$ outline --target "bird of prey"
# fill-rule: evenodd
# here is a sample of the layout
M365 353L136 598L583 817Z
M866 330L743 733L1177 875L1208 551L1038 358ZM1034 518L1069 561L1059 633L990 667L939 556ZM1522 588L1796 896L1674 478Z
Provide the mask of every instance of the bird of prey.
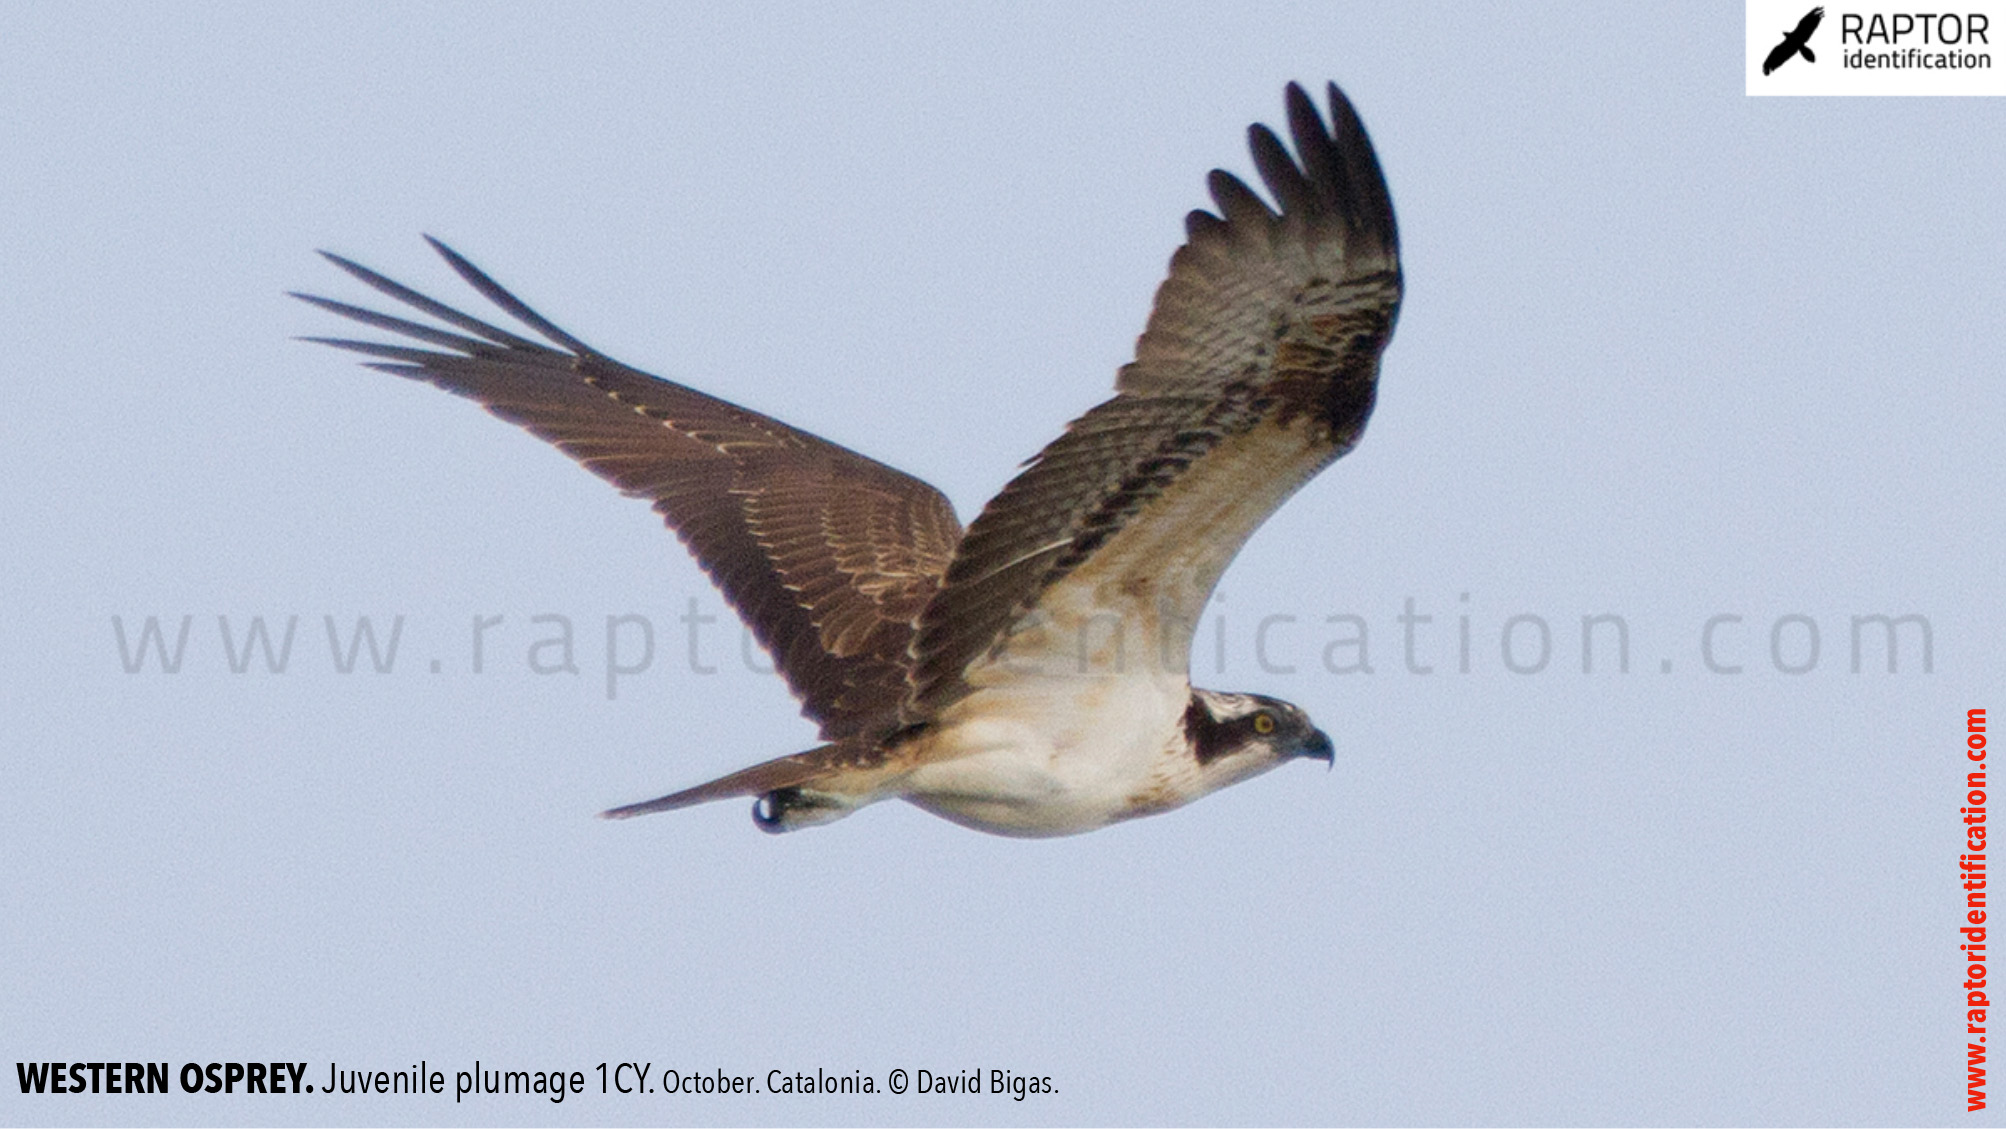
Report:
M1766 57L1763 66L1763 74L1768 75L1801 53L1807 61L1815 63L1815 55L1808 45L1808 41L1822 20L1825 10L1821 7L1814 7L1799 22L1794 29L1784 33L1784 38Z
M441 387L542 438L627 493L650 500L774 659L825 743L669 795L605 812L614 819L749 795L757 825L774 833L825 823L881 799L900 798L964 826L1012 837L1064 836L1171 809L1300 757L1334 761L1333 744L1297 706L1263 696L1192 688L1188 675L1191 635L1217 580L1250 535L1289 495L1358 442L1374 404L1379 364L1403 294L1394 213L1377 157L1349 100L1331 84L1328 126L1305 91L1291 83L1285 99L1294 153L1265 125L1249 128L1251 152L1274 206L1224 170L1208 178L1216 212L1192 211L1131 362L1119 370L1114 396L1069 424L963 529L945 496L919 479L773 419L619 363L556 327L447 246L430 242L464 282L543 341L486 323L334 254L322 254L364 285L437 321L430 325L313 295L299 298L405 341L309 338L370 356L372 367Z

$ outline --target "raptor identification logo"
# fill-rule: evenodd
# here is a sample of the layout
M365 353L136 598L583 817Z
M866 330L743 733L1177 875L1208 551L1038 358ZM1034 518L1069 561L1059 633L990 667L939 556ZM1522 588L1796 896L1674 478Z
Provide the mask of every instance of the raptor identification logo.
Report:
M1750 96L2006 96L2006 0L1950 0L1943 6L1927 7L1912 0L1872 3L1813 3L1808 0L1746 0L1745 93Z

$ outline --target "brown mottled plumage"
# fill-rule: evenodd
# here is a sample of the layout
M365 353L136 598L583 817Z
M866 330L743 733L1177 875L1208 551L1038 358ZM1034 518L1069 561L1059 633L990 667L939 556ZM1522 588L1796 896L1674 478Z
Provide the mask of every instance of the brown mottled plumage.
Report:
M1012 835L1067 834L1174 807L1296 756L1331 757L1331 745L1299 709L1271 699L1191 689L1187 676L1190 631L1224 568L1274 507L1357 442L1374 405L1379 356L1392 332L1401 294L1395 219L1376 155L1347 99L1332 85L1329 129L1302 88L1290 85L1286 102L1295 155L1264 125L1250 129L1250 149L1278 212L1232 175L1215 170L1208 183L1219 214L1195 211L1116 396L1077 419L992 500L965 534L943 495L920 480L772 419L617 363L555 327L446 246L432 244L466 283L551 343L534 342L473 318L336 255L327 258L367 285L454 328L453 332L314 296L305 301L427 347L334 338L312 339L375 357L373 367L440 386L543 438L629 494L649 498L767 648L829 744L607 814L622 817L741 794L760 797L754 813L770 831L815 824L892 795L976 828ZM1088 648L1092 626L1111 619L1121 632L1110 647ZM1131 670L1128 630L1151 643L1150 661Z
M452 250L432 240L441 255L476 289L562 346L561 351L531 342L462 315L338 255L325 257L373 288L457 326L473 336L450 334L319 297L299 296L326 309L454 352L331 338L311 339L382 358L375 368L431 383L475 401L554 445L628 494L649 498L756 634L827 739L883 734L895 727L914 619L933 594L962 531L951 506L935 488L908 475L770 418L615 362L545 322Z

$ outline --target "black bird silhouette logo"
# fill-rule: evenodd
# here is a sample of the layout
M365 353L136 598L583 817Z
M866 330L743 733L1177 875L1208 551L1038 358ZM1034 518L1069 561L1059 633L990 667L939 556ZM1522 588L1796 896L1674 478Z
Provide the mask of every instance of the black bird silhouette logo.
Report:
M1768 75L1801 53L1808 62L1816 62L1815 56L1807 43L1822 20L1825 10L1821 7L1813 7L1798 23L1794 29L1786 32L1782 41L1770 51L1763 64L1763 74Z

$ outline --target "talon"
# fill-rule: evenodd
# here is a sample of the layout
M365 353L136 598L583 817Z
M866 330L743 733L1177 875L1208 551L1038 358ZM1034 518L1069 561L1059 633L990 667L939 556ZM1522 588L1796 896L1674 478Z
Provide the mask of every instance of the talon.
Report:
M847 814L857 806L854 800L797 786L773 789L761 795L755 802L752 813L756 824L763 830L777 834L830 822Z
M752 812L755 823L765 832L779 834L789 830L785 822L785 816L798 799L798 790L790 788L777 790L760 795L755 801Z

